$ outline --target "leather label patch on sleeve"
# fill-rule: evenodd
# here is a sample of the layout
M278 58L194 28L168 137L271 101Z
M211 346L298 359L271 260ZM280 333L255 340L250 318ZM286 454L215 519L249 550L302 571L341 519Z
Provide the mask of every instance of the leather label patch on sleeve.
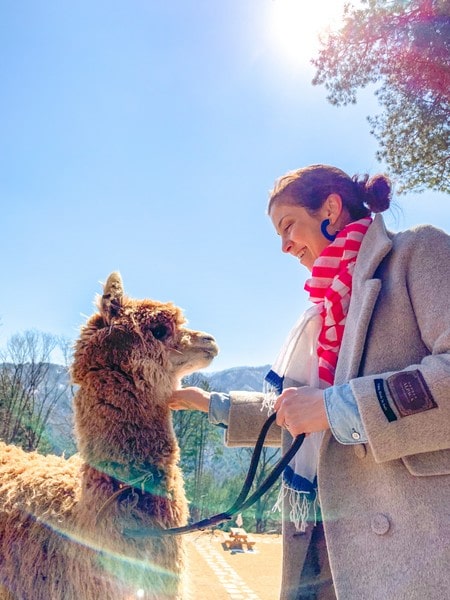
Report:
M386 381L389 391L401 417L412 415L438 407L433 398L423 377L419 370L414 371L408 371L397 373L389 377Z

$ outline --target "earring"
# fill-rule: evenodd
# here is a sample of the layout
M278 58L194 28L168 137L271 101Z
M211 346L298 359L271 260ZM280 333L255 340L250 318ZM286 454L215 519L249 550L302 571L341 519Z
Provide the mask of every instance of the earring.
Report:
M331 242L332 242L336 239L337 233L337 231L335 234L331 234L327 231L327 227L331 224L329 219L324 219L321 224L321 232L325 238Z

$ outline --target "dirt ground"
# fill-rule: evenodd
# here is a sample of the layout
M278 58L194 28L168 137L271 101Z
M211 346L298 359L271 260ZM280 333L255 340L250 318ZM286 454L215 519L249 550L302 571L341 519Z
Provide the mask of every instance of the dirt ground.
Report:
M213 533L203 532L190 535L187 540L187 548L189 564L188 569L189 587L192 600L278 600L281 577L281 536L268 534L264 535L251 534L256 543L253 550L244 552L227 550L224 544L226 534L219 532Z

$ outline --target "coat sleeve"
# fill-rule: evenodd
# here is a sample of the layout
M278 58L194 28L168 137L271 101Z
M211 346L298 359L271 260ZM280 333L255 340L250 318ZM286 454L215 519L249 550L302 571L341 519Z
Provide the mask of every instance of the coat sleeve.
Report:
M425 226L404 235L394 252L390 265L381 277L386 299L391 302L389 311L378 312L378 319L371 324L366 343L370 346L371 338L378 335L377 347L385 343L385 350L396 346L397 358L394 362L401 364L402 357L422 353L420 359L399 369L383 370L377 374L357 377L350 382L375 460L379 462L402 458L414 474L450 474L450 237L440 230ZM384 330L384 340L377 333L377 328Z
M267 418L267 409L263 409L263 394L255 392L232 391L230 394L231 405L229 415L228 427L225 433L225 442L227 446L254 446L263 425ZM274 423L270 428L266 438L265 446L281 446L281 429Z

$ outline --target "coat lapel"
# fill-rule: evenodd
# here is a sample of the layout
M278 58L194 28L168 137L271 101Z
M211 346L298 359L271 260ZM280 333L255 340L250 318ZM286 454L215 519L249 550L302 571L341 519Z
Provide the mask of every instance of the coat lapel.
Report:
M381 287L381 280L374 277L376 270L381 262L392 248L392 242L387 232L381 215L377 214L367 232L362 243L357 259L353 276L352 294L335 375L335 383L338 384L347 382L358 375L358 373L370 321Z

